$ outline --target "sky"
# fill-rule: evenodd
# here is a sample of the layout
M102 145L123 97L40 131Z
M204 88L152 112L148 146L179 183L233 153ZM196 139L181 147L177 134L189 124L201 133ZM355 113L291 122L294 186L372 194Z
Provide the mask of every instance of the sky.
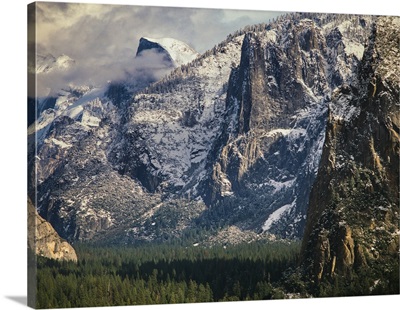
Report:
M268 21L283 13L269 1L264 2L270 5L256 10L246 6L249 0L239 1L242 5L235 9L175 7L175 2L170 0L161 6L153 3L146 5L147 1L134 1L128 5L84 3L38 2L35 21L36 29L36 49L38 54L45 55L50 54L56 57L65 54L75 60L76 65L67 72L54 72L50 74L38 76L37 96L48 95L50 90L54 93L61 89L70 86L91 85L100 87L111 81L123 79L129 72L133 77L139 71L138 67L143 65L135 57L140 37L160 38L169 37L183 41L195 49L198 53L203 53L225 39L227 35L245 26ZM296 2L298 6L290 6L283 11L289 11L293 7L293 11L323 11L316 6L306 7L307 1L303 0ZM343 5L344 0L337 0L338 6L335 11L347 13L346 9L351 10L348 4ZM364 12L366 5L357 7L357 13L376 13L370 11ZM155 64L163 61L161 57L154 56L151 61ZM167 71L160 70L158 78ZM171 7L165 6L170 3Z
M47 49L53 53L66 53L76 58L82 56L88 55L108 57L116 52L126 57L136 51L138 41L141 36L147 36L156 38L165 37L172 37L184 41L201 53L211 48L222 40L230 33L244 26L262 22L268 22L269 19L277 16L280 12L240 10L232 10L191 8L121 5L37 2L37 40L39 49Z
M273 11L237 10L167 7L127 5L116 5L42 2L38 2L36 13L36 49L38 54L43 55L51 54L56 57L64 54L74 59L76 64L73 69L67 72L56 72L38 77L38 86L39 96L46 95L48 89L58 90L69 85L89 85L100 86L111 80L117 80L123 78L126 72L133 73L139 64L134 60L140 37L160 38L169 37L185 42L198 52L202 53L224 40L229 34L245 26L268 21L282 13Z

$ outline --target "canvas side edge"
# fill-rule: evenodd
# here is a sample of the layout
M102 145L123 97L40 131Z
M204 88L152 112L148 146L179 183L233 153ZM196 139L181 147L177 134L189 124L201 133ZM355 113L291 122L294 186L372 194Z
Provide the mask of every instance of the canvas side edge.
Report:
M29 307L36 308L37 294L37 264L35 252L36 244L35 245L36 225L36 221L35 214L29 211L29 203L33 204L34 209L36 206L36 176L35 169L36 137L33 137L35 145L33 154L29 150L29 137L27 137L28 150L27 157L28 164L27 177L28 186L27 217L27 273L27 304ZM36 3L30 3L27 7L27 91L27 107L28 125L31 118L36 119L36 77L35 70L30 70L30 67L35 67L36 61Z

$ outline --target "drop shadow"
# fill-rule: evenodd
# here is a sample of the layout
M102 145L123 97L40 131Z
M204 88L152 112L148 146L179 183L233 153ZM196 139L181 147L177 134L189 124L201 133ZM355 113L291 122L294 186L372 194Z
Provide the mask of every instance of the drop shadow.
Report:
M21 304L25 306L27 305L27 296L4 296L7 298L17 303Z

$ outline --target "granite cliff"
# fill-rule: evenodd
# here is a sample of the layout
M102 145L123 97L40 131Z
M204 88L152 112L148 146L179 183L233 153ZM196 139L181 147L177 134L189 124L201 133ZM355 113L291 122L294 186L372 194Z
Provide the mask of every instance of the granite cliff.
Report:
M71 261L77 262L77 256L74 249L67 241L62 239L54 229L51 224L43 219L36 211L34 206L28 197L28 248L38 255L46 257L51 259Z
M351 85L345 84L339 87L333 94L329 108L325 142L317 177L311 192L303 244L303 256L306 273L316 283L339 280L344 281L359 277L361 282L372 291L378 286L384 291L395 291L397 273L397 294L399 265L398 253L399 247L399 157L400 153L399 136L400 121L399 106L400 91L398 82L400 25L399 17L380 17L374 23L367 47L356 74L357 79Z

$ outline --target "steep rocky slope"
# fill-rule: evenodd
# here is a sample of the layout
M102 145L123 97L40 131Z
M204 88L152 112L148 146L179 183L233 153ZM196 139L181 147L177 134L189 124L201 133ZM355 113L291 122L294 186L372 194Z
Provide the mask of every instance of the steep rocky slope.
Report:
M37 214L35 208L30 199L28 199L28 248L33 251L38 255L53 259L77 261L77 256L73 247L66 241L61 238L54 229L49 222L45 221L41 216Z
M148 195L139 182L116 172L108 160L110 144L118 133L120 125L124 123L124 107L136 91L151 82L141 78L141 81L129 79L123 82L114 82L103 87L84 86L67 88L58 92L56 97L37 98L37 113L39 117L28 129L28 155L29 197L39 198L35 203L40 214L52 224L62 237L71 240L88 240L106 230L113 230L118 222L117 230L120 237L126 233L124 223L132 224L132 218L140 223L145 220L139 216L144 213L148 215L152 207L160 203L159 195ZM168 56L168 49L163 52L169 58L163 65L171 70L175 67L175 58L178 57L178 61L188 61L177 56L179 48L175 48L175 54ZM158 68L143 69L149 74ZM146 61L146 55L140 54L141 61ZM192 58L196 54L193 50L189 50ZM188 57L188 51L184 56ZM147 50L143 47L142 52Z
M382 286L387 293L393 292L393 278L398 280L399 264L398 252L399 248L399 163L400 148L399 141L400 116L399 61L400 19L396 17L379 17L373 26L371 35L353 84L343 84L333 94L329 110L325 142L317 178L311 192L309 208L307 214L307 223L303 243L303 257L307 275L316 283L323 281L332 281L336 278L347 280L360 276L362 284L373 289L377 286Z
M188 66L182 66L173 72L170 76L151 86L142 93L137 94L129 104L126 111L127 120L123 127L120 139L116 141L110 154L110 160L120 172L136 178L151 192L161 189L163 191L174 193L182 190L183 186L192 181L196 182L202 176L207 155L218 133L223 117L227 83L231 68L231 62L240 60L240 52L242 36L234 38L213 52L196 60Z
M308 188L312 182L319 159L319 149L322 144L325 121L326 103L330 89L325 70L325 41L322 31L310 20L302 20L297 23L288 22L279 24L282 29L273 29L258 33L250 33L245 36L244 40L240 65L232 71L228 88L228 98L226 104L227 116L213 151L217 157L212 169L211 179L206 180L205 199L211 202L222 199L229 205L233 204L234 212L241 214L243 227L276 232L283 236L297 236L301 234ZM279 218L292 212L291 219L284 225L278 223ZM248 220L243 213L253 213L253 219ZM274 230L274 226L280 229ZM310 78L304 75L309 74Z
M215 222L224 225L238 225L242 230L267 231L286 237L300 237L303 231L309 192L317 170L325 133L326 112L332 90L344 81L351 82L354 71L362 57L364 46L370 32L371 17L345 16L329 21L326 15L310 15L310 19L301 15L290 15L269 26L254 27L245 35L234 37L212 50L212 54L201 57L188 67L183 67L168 78L152 86L144 93L136 96L129 110L129 119L125 127L123 140L114 151L118 170L139 179L150 192L159 191L204 201L210 207L198 221L204 224ZM349 28L355 29L350 34Z
M373 29L374 18L369 16L310 14L289 14L270 24L253 26L229 36L226 40L189 63L178 67L168 76L140 91L135 90L126 83L113 84L101 89L68 90L57 98L54 109L46 110L31 129L31 143L37 142L37 153L31 153L31 182L38 181L37 207L41 215L52 223L61 236L70 240L86 240L125 243L132 243L142 240L163 240L190 235L206 243L215 243L225 231L236 236L251 236L251 240L274 237L297 238L303 234L310 192L317 174L325 138L329 107L336 104L339 92L348 99L358 79L356 74ZM350 108L343 113L349 118L354 109Z

